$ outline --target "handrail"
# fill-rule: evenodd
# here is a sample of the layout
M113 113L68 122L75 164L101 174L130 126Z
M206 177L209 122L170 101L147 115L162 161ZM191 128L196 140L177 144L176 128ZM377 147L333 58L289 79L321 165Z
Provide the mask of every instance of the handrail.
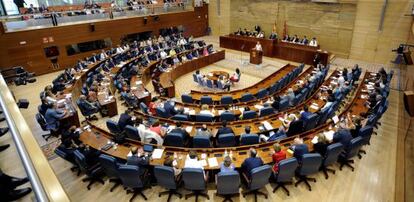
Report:
M56 176L39 146L16 104L12 94L7 86L3 77L0 73L0 105L3 110L3 114L4 114L23 165L30 181L37 200L41 202L54 201L70 201L62 186Z

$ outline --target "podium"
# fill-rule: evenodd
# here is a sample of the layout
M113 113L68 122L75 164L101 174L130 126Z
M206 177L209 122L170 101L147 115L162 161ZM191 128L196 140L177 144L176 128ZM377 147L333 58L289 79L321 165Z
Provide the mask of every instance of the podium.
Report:
M250 50L250 62L251 64L255 64L257 65L262 63L263 51L259 51L254 48Z

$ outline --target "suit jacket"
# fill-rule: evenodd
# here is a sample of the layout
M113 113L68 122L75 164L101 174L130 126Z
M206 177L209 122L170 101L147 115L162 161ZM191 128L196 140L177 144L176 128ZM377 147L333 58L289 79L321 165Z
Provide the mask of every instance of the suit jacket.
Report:
M171 105L168 101L164 103L164 108L168 116L172 116L176 114L177 114L177 113L173 105Z
M134 124L133 120L132 122L132 117L126 113L122 113L120 116L119 120L118 121L118 125L121 130L125 130L123 129L128 125L129 125L133 126Z
M289 129L286 134L287 134L288 137L298 134L302 133L303 131L303 125L304 125L302 120L297 120L290 123Z
M50 108L46 110L45 116L45 120L47 125L47 129L57 131L59 128L59 124L60 126L59 120L65 116L65 115L62 111Z
M185 129L179 128L175 128L173 129L172 129L170 133L177 133L182 134L185 139L186 140L189 136L189 135Z
M320 154L321 154L322 157L324 157L326 153L327 147L330 145L326 143L317 142L319 143L317 143L313 145L314 151Z
M133 155L134 156L129 156L127 159L127 165L133 165L138 167L139 169L139 175L143 175L147 169L146 167L148 166L149 162L149 158L147 157L140 157Z
M294 145L293 148L294 153L294 157L298 159L299 163L302 159L303 155L309 153L308 146L305 144L297 144L299 145Z
M255 168L263 165L263 162L261 158L259 157L254 158L250 157L246 159L245 159L241 166L242 170L250 177L250 171Z
M334 134L333 138L333 142L335 143L339 142L343 145L345 149L347 149L349 145L351 140L352 140L352 136L349 130L345 129L340 129Z
M217 136L220 136L218 135L223 134L234 133L232 129L229 127L223 127L219 128L217 132Z

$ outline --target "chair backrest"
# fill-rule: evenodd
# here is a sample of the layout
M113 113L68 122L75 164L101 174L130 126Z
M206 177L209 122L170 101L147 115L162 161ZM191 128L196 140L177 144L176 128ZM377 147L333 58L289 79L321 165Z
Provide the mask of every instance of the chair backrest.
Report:
M168 115L165 109L160 107L156 107L156 115L164 118L168 118Z
M209 80L208 78L207 83L207 87L210 88L214 88L214 85L212 81L213 80Z
M185 145L184 140L185 142L183 135L180 133L169 133L165 136L164 141L164 145L167 146L184 147Z
M359 136L362 137L363 141L363 145L366 145L370 143L371 136L373 132L373 127L371 126L366 126L362 128L361 128L359 132Z
M260 116L261 117L270 115L274 113L274 111L273 107L265 107L259 110L261 111L259 112Z
M197 83L198 83L198 80L196 75L194 73L193 76L193 81Z
M106 122L106 125L108 129L109 129L111 133L115 134L119 134L122 133L122 132L119 127L117 123L114 121L110 119L109 118Z
M193 100L191 95L186 94L182 94L181 98L182 100L182 102L187 103L193 103Z
M140 108L143 113L148 114L148 109L147 105L143 102L140 103Z
M238 172L236 171L231 171L229 172L219 172L217 175L217 193L222 195L235 194L239 193L240 180L240 176Z
M240 141L240 145L247 145L258 144L259 142L259 136L256 134L243 134Z
M119 178L118 168L119 168L117 161L115 158L115 157L103 154L102 153L99 157L99 161L106 175L111 178Z
M251 190L257 190L263 187L268 183L269 183L269 179L271 175L272 171L272 167L269 165L262 165L264 166L257 167L251 170L250 173L250 178L251 180L249 184L248 185L248 189Z
M363 138L361 136L357 136L359 137L354 138L351 140L349 145L348 148L346 148L344 157L347 159L349 159L355 157L357 154L358 156L359 151L363 145Z
M163 187L167 189L173 190L177 189L177 187L175 179L174 170L172 167L166 166L155 166L154 169L154 174L158 185Z
M142 181L141 180L139 171L139 167L134 165L120 165L118 170L120 178L124 187L133 188L141 188L144 186Z
M172 117L171 118L171 119L181 121L188 121L188 116L184 114L177 114Z
M291 182L293 177L295 176L295 172L298 166L298 162L296 158L292 157L292 158L285 159L279 162L278 167L278 173L275 174L276 181L279 182Z
M250 93L245 93L245 95L244 93L240 99L240 102L248 102L254 99L254 96Z
M213 117L209 114L198 114L196 115L195 115L197 123L198 122L211 122L213 121Z
M234 121L236 117L235 116L232 112L222 112L224 113L220 114L220 120L222 121L226 120L227 121Z
M36 116L36 120L42 129L43 131L47 131L47 124L45 119L43 115L39 113L37 113Z
M254 111L246 111L244 112L243 113L243 119L253 119L257 117L257 113Z
M88 167L85 156L79 151L77 150L75 150L73 154L74 154L75 162L81 171L87 174L88 174Z
M224 105L228 105L233 104L233 100L232 96L228 95L225 95L221 97L221 104Z
M314 113L309 116L305 118L304 119L304 130L307 131L312 129L316 127L318 122L318 118L319 118L318 114Z
M140 135L138 129L130 125L127 125L124 130L125 130L125 131L127 138L139 141L141 140Z
M282 98L280 102L279 103L279 111L283 111L289 107L289 100L286 98Z
M235 135L233 133L230 133L226 134L220 134L217 141L218 143L218 147L231 147L236 146L236 142Z
M336 143L329 145L327 148L325 156L323 160L323 164L324 166L328 166L333 164L337 161L339 156L344 149L344 146L340 143Z
M318 172L322 162L322 157L320 154L316 153L306 153L308 154L304 154L302 158L302 163L298 171L298 174L301 175L305 176L317 173Z
M202 96L200 99L200 104L213 104L213 101L211 97L209 96Z
M217 84L217 88L219 89L223 89L223 85L222 82L218 81Z
M184 168L182 172L182 179L184 182L184 188L190 190L201 191L206 189L206 183L204 177L204 173L202 169L200 168Z
M260 99L268 95L268 91L265 89L260 89L257 94L256 97L258 99Z
M193 137L193 147L196 148L210 148L211 146L210 137L205 135L197 135Z

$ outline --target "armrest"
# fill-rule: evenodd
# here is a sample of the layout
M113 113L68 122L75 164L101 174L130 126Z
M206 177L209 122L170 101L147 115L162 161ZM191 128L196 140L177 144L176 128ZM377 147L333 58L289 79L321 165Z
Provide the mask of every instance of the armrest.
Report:
M248 176L245 176L247 175L243 172L241 172L243 177L248 184L250 184L250 178L249 180Z

